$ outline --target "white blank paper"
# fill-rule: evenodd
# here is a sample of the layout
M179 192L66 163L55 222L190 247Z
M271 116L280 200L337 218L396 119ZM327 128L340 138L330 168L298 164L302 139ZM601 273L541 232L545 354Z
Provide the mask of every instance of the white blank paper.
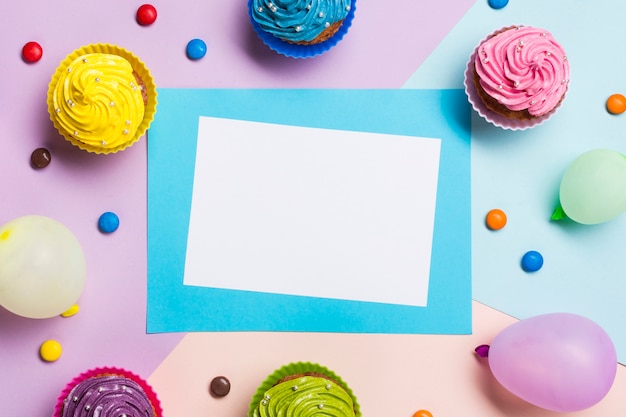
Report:
M440 139L310 128L205 117L200 117L199 123L192 202L186 255L184 285L417 306L425 306L427 302L431 251L435 215L440 146Z

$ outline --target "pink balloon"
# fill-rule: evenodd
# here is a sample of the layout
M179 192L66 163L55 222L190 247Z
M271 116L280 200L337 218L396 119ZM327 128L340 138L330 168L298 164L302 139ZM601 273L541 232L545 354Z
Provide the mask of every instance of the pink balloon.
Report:
M537 316L522 320L506 328L497 335L490 346L488 356L489 365L494 376L506 389L529 403L552 411L567 412L577 411L588 408L602 400L609 391L614 381L617 370L617 359L615 347L606 332L594 322L579 315L567 313L551 313Z

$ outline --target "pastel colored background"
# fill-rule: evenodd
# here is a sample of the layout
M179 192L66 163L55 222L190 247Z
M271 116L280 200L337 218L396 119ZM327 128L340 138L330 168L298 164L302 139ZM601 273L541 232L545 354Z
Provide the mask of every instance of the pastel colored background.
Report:
M626 362L626 333L624 325L626 284L623 267L626 215L601 225L585 226L566 221L559 223L548 221L557 203L560 179L567 166L579 155L590 149L607 148L626 154L626 119L606 112L605 101L613 93L624 92L626 64L620 53L612 53L621 49L620 18L613 12L622 5L608 0L596 3L552 1L541 3L541 14L527 1L510 1L506 8L493 11L478 1L403 86L407 88L462 88L463 74L452 69L463 67L477 42L495 29L513 24L524 24L548 29L563 46L571 66L571 84L561 108L547 123L526 131L506 131L494 128L477 115L473 115L472 144L473 290L474 299L519 318L550 312L563 311L581 314L601 324L609 333L617 347L620 363ZM507 227L496 234L491 232L482 225L485 214L494 206L502 209L510 215ZM521 257L527 250L537 250L544 256L544 267L539 271L530 275L518 267ZM585 26L586 30L571 30L577 26ZM587 16L602 16L592 20Z
M88 263L88 279L79 314L69 319L27 320L0 309L0 398L3 415L50 416L56 397L67 381L87 368L105 365L126 367L151 379L169 416L243 416L250 394L265 375L289 360L319 360L339 372L356 389L367 415L409 416L420 407L430 409L436 416L453 415L489 416L554 415L523 404L503 391L473 354L474 345L487 342L514 320L495 309L523 317L543 308L587 312L605 325L620 346L624 346L618 299L625 293L620 285L625 218L594 228L547 224L560 174L570 160L591 146L609 146L624 151L623 134L626 118L608 116L603 107L606 96L624 89L625 60L621 59L624 4L618 1L586 2L582 0L512 0L504 10L490 10L485 1L456 0L449 2L359 0L354 25L344 40L328 54L309 61L296 61L273 54L252 34L242 2L154 1L160 15L153 26L141 27L133 19L140 2L110 1L31 0L27 2L5 1L0 4L1 97L0 223L27 214L43 214L57 219L72 229L83 245ZM49 79L60 61L71 51L87 43L110 42L130 49L145 61L160 87L307 88L459 88L465 61L475 43L492 30L514 22L548 27L566 45L573 67L571 90L561 110L550 122L531 131L512 134L493 128L474 116L472 225L473 229L474 295L496 309L474 302L474 334L469 336L424 336L226 333L146 335L146 139L120 154L101 157L85 153L64 142L53 129L46 112L45 97ZM626 371L620 366L616 384L602 403L576 416L619 415L626 414ZM542 251L547 260L544 269L529 277L517 268L521 250L529 247ZM483 227L483 214L495 205L508 211L510 224L499 234L488 233ZM218 401L209 396L206 387L212 377L219 374L229 375L234 385L230 396ZM56 363L43 363L38 357L39 343L52 337L63 344L64 354ZM103 211L117 211L122 227L112 235L100 235L95 224ZM186 42L198 36L208 42L208 54L202 61L189 61L184 54ZM34 39L45 48L42 61L26 65L19 56L23 44ZM50 166L38 172L29 166L30 152L41 145L49 148L53 159ZM593 300L575 288L605 297L608 313L595 312Z

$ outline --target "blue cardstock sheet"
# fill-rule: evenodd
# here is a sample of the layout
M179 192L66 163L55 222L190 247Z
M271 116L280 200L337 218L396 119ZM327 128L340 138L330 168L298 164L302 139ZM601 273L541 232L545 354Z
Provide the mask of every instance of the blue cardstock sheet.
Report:
M471 334L471 241L470 164L471 112L464 92L458 89L432 90L385 89L375 90L251 89L158 89L158 113L148 133L148 280L147 329L148 333L208 331L279 331L421 334ZM190 218L199 119L205 116L297 126L437 138L442 139L427 307L421 307L189 286L183 284L187 237Z

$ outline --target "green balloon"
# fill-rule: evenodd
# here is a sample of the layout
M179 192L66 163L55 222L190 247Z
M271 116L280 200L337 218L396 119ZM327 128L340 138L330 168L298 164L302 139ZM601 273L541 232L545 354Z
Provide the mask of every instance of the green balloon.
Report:
M626 211L626 158L620 152L604 149L598 149L586 152L573 161L563 175L560 186L560 205L553 214L552 219L562 218L563 214L578 223L591 225L605 222L613 219Z

